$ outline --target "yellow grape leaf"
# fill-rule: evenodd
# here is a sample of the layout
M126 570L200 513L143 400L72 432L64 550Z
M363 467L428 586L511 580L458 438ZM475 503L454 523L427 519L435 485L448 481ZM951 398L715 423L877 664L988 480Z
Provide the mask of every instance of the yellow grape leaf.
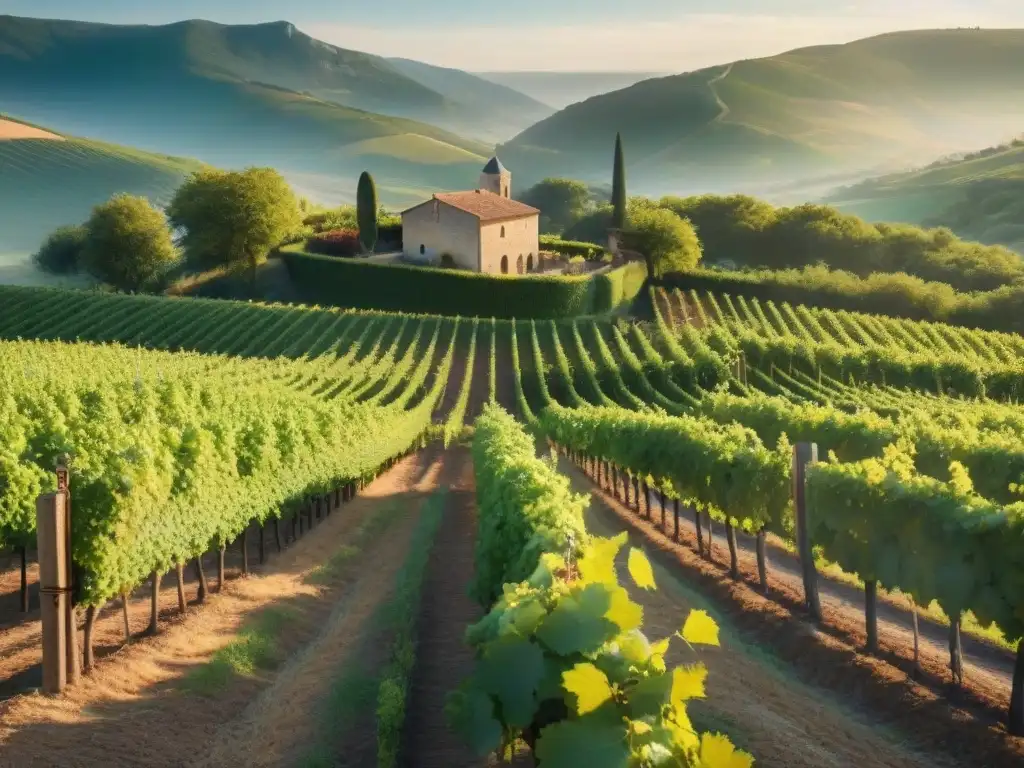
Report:
M643 620L643 610L641 606L631 600L626 590L621 587L616 587L609 592L610 600L610 606L604 617L617 626L622 633L639 628Z
M686 751L696 750L699 745L699 737L690 720L684 704L677 702L673 704L671 718L665 723L671 734L674 742Z
M754 761L753 757L747 753L736 749L726 735L706 733L701 736L700 757L700 768L752 768Z
M671 638L666 638L651 644L651 653L654 654L663 655L668 652Z
M578 715L584 715L595 710L611 698L612 692L608 679L604 673L592 664L588 663L580 663L575 665L573 669L563 672L562 676L565 689L576 696Z
M653 570L651 565L646 555L639 548L631 548L628 560L628 569L631 576L636 585L641 588L651 590L656 589Z
M608 584L617 584L614 562L616 556L621 548L627 542L627 532L623 533L613 539L601 538L593 538L577 563L583 584L597 583Z
M635 720L630 722L630 725L633 731L637 735L644 735L650 733L653 729L651 725L641 720Z
M671 693L671 703L678 704L694 698L706 698L705 683L708 673L707 669L702 663L693 666L683 667L678 667L673 670L673 675Z
M686 620L681 633L684 640L695 645L705 645L720 646L718 624L704 610L692 610Z

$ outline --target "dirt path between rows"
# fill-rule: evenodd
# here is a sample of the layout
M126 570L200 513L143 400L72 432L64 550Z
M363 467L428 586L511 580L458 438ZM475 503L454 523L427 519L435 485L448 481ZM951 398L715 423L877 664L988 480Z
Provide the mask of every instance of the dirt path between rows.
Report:
M466 627L480 618L482 610L467 594L474 567L473 559L477 525L473 470L469 450L456 445L446 453L441 484L449 489L443 518L432 549L423 588L417 628L417 660L411 683L400 765L412 768L477 768L484 765L448 726L445 714L446 698L472 670L473 661L472 652L464 639Z
M654 528L597 487L563 457L560 468L571 478L575 489L592 495L587 528L596 535L610 536L629 530L632 546L641 546L652 555L660 590L633 595L645 607L645 630L649 637L662 637L678 630L690 608L706 608L722 626L722 648L702 650L699 658L709 666L708 701L693 710L697 727L728 732L740 746L754 753L758 767L884 766L914 768L958 765L1007 766L1020 764L1004 736L954 728L953 721L967 716L955 711L943 721L947 708L931 694L905 679L874 684L871 665L890 666L867 658L823 635L782 610L744 584L736 584L691 552L654 533ZM693 662L692 652L676 645L672 662ZM960 739L968 732L977 738ZM967 762L954 761L959 753Z
M84 766L287 765L318 723L306 707L330 681L316 665L336 664L345 649L332 641L357 632L362 618L378 602L384 600L393 581L385 572L392 560L399 568L409 547L417 503L426 495L419 490L437 484L432 451L406 458L367 487L357 499L340 507L313 530L249 577L227 582L225 590L154 638L136 642L100 662L96 671L62 696L22 695L0 705L0 766ZM271 649L272 667L235 675L214 690L197 690L188 684L192 674L207 668L215 653L238 641L240 629L273 611L285 621ZM384 504L394 506L400 516L367 542L352 566L337 573L329 568L355 534ZM302 653L313 646L318 652Z

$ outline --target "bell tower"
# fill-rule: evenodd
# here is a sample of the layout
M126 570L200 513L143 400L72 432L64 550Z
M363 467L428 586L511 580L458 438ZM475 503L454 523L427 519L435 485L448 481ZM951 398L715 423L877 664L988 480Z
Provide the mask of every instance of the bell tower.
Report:
M511 173L503 166L498 158L493 156L482 171L479 184L480 189L488 191L506 198L511 198Z

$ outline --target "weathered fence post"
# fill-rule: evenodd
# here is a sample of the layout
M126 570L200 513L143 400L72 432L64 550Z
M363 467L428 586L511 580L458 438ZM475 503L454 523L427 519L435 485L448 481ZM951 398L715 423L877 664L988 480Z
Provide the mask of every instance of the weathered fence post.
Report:
M704 558L704 545L703 522L698 507L694 504L692 506L698 555Z
M66 497L63 492L40 495L37 500L37 544L39 571L40 610L42 627L43 675L43 691L53 694L60 693L66 687L68 675L68 605L70 588L66 563L68 557L65 505Z
M674 529L674 541L679 542L680 520L680 510L679 499L675 498L673 501Z
M736 531L731 519L727 514L725 523L727 540L730 556L730 577L735 580L738 580L740 576L738 565L738 552Z
M762 590L766 595L768 592L766 542L767 530L763 527L756 533L756 555L759 579Z
M75 568L73 562L73 551L71 530L72 512L70 485L69 456L63 454L58 460L56 469L58 493L64 493L64 522L66 546L64 563L66 584L69 594L66 604L65 611L68 636L66 647L67 655L67 683L73 685L79 682L82 668L78 638L78 613L77 602L79 598L76 588Z
M661 531L664 533L666 525L666 496L664 490L659 490L659 497L661 512Z
M950 657L950 666L953 684L958 687L962 686L964 681L963 658L960 629L961 623L961 615L954 617L950 617L949 645Z
M806 605L815 621L821 621L822 615L817 585L817 576L813 556L813 549L810 535L805 488L807 465L817 463L817 445L813 443L799 443L793 446L793 460L792 477L798 553L802 568Z
M866 633L866 651L873 653L878 651L877 595L877 581L872 579L870 580L865 580L865 611Z
M1008 727L1009 733L1015 736L1024 736L1024 642L1021 642L1018 647L1012 682L1012 686L1008 716Z

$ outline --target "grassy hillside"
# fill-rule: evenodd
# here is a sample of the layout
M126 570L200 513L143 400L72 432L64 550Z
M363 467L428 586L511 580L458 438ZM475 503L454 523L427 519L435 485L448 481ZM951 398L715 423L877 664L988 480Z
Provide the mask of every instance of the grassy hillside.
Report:
M895 220L949 227L962 236L991 244L1004 244L1024 254L1024 140L1017 141L953 159L934 163L924 168L874 179L836 191L827 198L833 205L871 220Z
M686 74L648 80L575 104L532 127L498 149L503 159L529 180L548 174L593 179L610 177L615 131L623 132L632 191L651 194L692 191L757 190L795 177L870 171L920 161L982 141L998 141L1017 131L1024 117L1024 30L950 30L894 33L848 44L801 49L770 58L742 61Z
M285 23L230 28L206 22L186 22L162 27L116 26L0 17L0 101L8 112L74 133L170 154L192 156L220 166L271 165L290 172L353 175L369 167L383 184L406 186L468 186L478 177L480 161L493 147L416 120L382 115L383 110L423 116L446 114L455 107L450 100L398 72L383 59L337 49L307 37ZM389 137L423 137L424 154L404 150L397 155L338 151L353 143ZM450 162L437 163L438 145L450 146Z
M0 253L19 253L33 251L48 233L60 225L79 222L85 219L93 206L119 191L144 195L159 203L167 200L184 177L201 166L195 161L144 152L116 145L82 139L62 137L58 140L33 138L0 140Z

